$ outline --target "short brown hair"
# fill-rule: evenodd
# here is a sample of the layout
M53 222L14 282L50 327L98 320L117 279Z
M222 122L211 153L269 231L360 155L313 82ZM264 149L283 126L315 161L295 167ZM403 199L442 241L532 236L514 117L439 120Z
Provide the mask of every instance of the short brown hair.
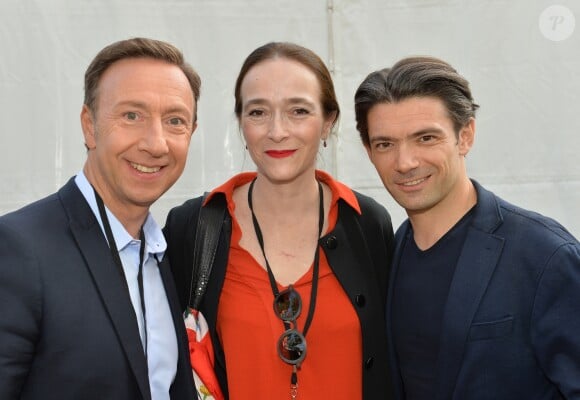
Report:
M368 123L367 118L369 110L376 104L387 103L395 103L411 97L434 97L440 99L444 104L454 125L455 131L457 135L461 128L467 124L471 118L475 118L475 113L479 106L475 104L469 87L469 82L463 77L448 63L433 57L409 57L399 61L391 68L387 68L373 72L366 77L360 85L355 94L355 109L356 127L364 144L369 147Z
M98 93L98 86L100 79L106 70L114 63L121 60L131 58L150 58L165 61L178 67L183 71L188 80L192 90L196 104L199 100L201 83L200 77L197 73L189 64L185 62L182 52L174 46L166 42L145 38L133 38L113 43L102 49L95 57L85 72L85 88L84 103L94 114L96 110L96 101ZM197 120L197 115L195 115L193 120Z
M332 79L331 74L322 60L317 54L310 50L297 44L285 42L270 42L254 50L245 60L238 75L235 86L235 113L239 121L242 109L241 86L244 78L250 69L261 62L269 59L273 59L278 57L285 58L295 61L303 65L313 72L319 82L321 89L321 102L325 117L327 117L333 113L336 113L333 125L339 120L340 110L336 96Z

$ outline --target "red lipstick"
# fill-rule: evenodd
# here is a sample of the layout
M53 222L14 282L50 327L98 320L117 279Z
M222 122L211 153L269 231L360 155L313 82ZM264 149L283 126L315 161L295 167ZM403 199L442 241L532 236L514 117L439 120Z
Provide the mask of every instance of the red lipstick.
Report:
M279 150L281 151L275 150L268 150L270 151L266 151L266 154L274 158L283 158L291 156L297 150Z

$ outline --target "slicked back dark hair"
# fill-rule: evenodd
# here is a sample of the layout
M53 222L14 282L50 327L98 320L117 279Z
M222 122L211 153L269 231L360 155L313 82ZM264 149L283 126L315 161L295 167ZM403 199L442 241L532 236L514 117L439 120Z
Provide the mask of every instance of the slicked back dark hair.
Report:
M87 105L93 114L97 111L96 108L99 82L103 74L113 64L121 60L133 58L149 58L164 61L180 68L188 79L196 104L195 110L197 115L197 103L200 95L201 79L195 70L189 64L185 62L182 52L174 46L166 42L147 38L132 38L113 43L102 49L95 57L85 72L85 87L84 104ZM196 114L193 120L197 120Z
M453 123L456 136L471 118L475 118L476 111L479 107L474 101L469 86L469 82L458 73L449 63L436 58L435 57L411 57L400 60L392 67L379 70L369 74L360 85L355 94L355 109L356 127L364 144L369 147L368 120L368 113L374 105L384 103L396 103L412 97L431 97L440 99L444 104Z

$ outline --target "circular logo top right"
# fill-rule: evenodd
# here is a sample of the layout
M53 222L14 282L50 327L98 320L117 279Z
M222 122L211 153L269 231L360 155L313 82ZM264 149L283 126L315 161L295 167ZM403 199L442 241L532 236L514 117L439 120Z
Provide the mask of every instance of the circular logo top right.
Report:
M568 39L573 34L575 27L575 16L567 7L560 5L552 5L543 10L539 17L539 28L544 37L552 41L562 41Z

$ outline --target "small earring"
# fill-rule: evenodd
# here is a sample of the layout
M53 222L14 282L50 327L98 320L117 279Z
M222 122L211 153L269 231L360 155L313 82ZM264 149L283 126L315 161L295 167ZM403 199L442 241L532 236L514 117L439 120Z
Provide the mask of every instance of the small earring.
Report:
M323 147L326 148L327 147L327 143L325 138L323 141Z
M247 144L245 147L246 150L248 150Z

